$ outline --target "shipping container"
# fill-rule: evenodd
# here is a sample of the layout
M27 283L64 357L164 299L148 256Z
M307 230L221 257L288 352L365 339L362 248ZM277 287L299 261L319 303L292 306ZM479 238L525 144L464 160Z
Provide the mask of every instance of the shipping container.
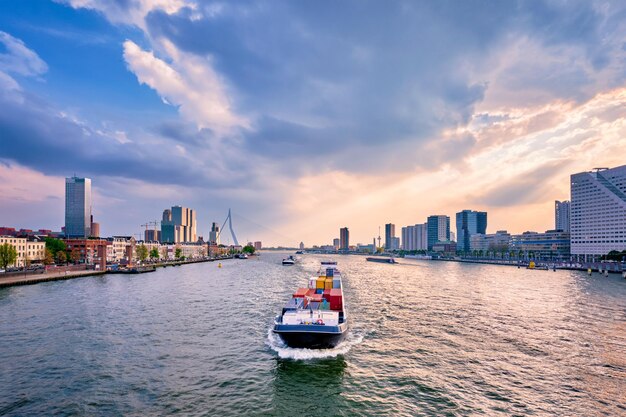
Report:
M333 277L334 275L334 269L332 268L327 268L326 271L326 276L329 277Z
M316 294L323 294L323 291L325 290L321 289L316 289L315 295Z
M316 284L316 288L319 289L324 289L325 287L325 277L321 277L317 279Z
M332 289L330 293L330 306L331 310L342 310L343 308L343 301L342 290L340 289Z
M333 279L333 288L336 289L340 289L341 287L341 280L339 279Z
M333 287L333 280L331 278L327 278L325 281L325 285L324 289L332 289Z
M308 289L305 295L305 297L309 297L314 294L315 294L316 290L314 289Z
M312 288L315 289L316 287L317 277L313 277L309 279L309 281L308 288Z
M321 302L323 299L323 294L314 294L309 297L309 301L314 302Z
M330 297L330 289L325 289L323 293L323 298L328 301L329 301Z
M308 289L306 288L298 288L296 292L293 295L294 299L296 297L304 297L307 293Z

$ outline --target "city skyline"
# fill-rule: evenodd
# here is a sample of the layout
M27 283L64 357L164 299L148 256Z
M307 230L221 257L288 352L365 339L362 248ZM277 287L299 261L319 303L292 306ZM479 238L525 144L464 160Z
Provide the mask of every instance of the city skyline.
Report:
M424 222L433 212L451 217L465 209L489 212L489 232L506 229L512 234L553 229L555 201L569 200L569 174L623 165L620 152L626 144L626 28L620 18L626 9L624 2L553 2L477 4L466 7L438 2L362 4L338 3L331 10L322 4L266 3L214 4L192 1L135 1L112 3L97 0L9 1L0 4L0 104L6 110L0 117L0 216L7 227L60 230L64 223L64 178L74 176L92 178L92 214L103 236L143 233L142 224L160 217L160 209L175 204L198 210L197 235L208 236L212 221L221 224L230 206L239 217L236 227L243 240L261 239L268 246L331 242L341 224L350 227L350 242L369 244L382 225L392 222L399 228ZM264 30L268 25L279 28L276 33Z

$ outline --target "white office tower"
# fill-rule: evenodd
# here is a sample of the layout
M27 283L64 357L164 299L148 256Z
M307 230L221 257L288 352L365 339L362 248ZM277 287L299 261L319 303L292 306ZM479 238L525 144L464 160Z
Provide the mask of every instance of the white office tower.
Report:
M571 175L571 195L570 216L571 254L590 259L590 255L604 255L613 250L620 251L626 250L626 165L611 169L598 168L591 172L584 172Z

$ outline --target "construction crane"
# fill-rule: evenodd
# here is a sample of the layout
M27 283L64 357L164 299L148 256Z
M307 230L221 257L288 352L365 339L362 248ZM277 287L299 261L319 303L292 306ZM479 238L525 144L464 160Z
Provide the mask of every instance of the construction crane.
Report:
M145 229L144 240L147 235L148 230L149 226L154 226L154 232L153 239L156 240L157 240L157 226L160 222L157 220L153 220L155 221L149 221L144 224L141 225L141 227L145 227Z

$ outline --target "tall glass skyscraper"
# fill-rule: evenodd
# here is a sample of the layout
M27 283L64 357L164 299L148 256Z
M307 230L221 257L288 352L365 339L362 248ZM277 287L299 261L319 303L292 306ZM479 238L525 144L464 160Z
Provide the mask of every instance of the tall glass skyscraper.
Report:
M91 214L92 206L91 179L85 178L72 177L66 178L65 197L65 236L72 237L86 238L91 236Z
M443 215L434 215L427 218L427 230L428 250L432 250L433 245L441 241L450 241L450 217Z
M570 201L560 201L556 200L555 203L555 230L563 230L565 233L570 231Z
M347 251L349 248L349 231L347 227L343 227L345 228L340 228L340 250Z
M471 243L471 236L477 234L486 234L487 222L487 213L469 210L464 210L456 214L457 242L457 250L465 252L469 252L471 248L470 241Z

